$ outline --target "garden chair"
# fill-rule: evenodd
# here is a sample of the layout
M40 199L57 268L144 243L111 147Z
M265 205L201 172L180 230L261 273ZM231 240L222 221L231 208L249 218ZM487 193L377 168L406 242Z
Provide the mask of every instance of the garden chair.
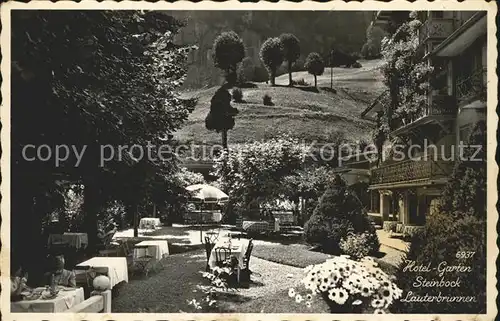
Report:
M210 243L210 238L207 236L205 236L205 247L207 260L206 269L207 272L210 271L209 261L212 250L215 244L211 242Z
M249 263L250 263L251 254L253 249L253 239L250 239L248 247L243 259L244 259L243 263L244 267L240 272L240 281L242 281L245 283L249 283L250 281L250 276L251 272Z
M229 248L222 247L218 247L213 251L215 252L216 264L217 266L221 266L231 258L231 249Z

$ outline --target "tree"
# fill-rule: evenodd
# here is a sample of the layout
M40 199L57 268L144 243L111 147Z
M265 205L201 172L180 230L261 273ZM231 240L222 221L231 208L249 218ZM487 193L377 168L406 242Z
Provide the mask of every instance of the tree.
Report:
M311 244L319 245L324 252L332 254L340 254L341 252L339 245L341 240L347 237L350 233L359 234L366 232L369 236L370 244L369 254L373 255L378 251L380 245L374 229L361 203L354 193L350 191L343 180L337 175L334 183L325 192L321 197L317 206L314 210L312 215L306 223L304 227L304 233L306 241Z
M133 143L143 147L150 143L155 146L171 144L167 138L183 124L194 105L180 99L174 91L182 84L185 75L187 53L193 48L174 45L173 38L183 24L163 12L109 11L35 11L31 12L13 12L12 17L12 150L12 189L16 196L12 201L12 229L22 230L26 220L30 221L31 230L21 239L13 238L12 249L35 265L43 260L39 256L40 233L44 215L60 205L56 201L61 193L60 181L76 182L84 186L84 230L89 234L89 249L93 248L97 240L97 214L111 199L141 203L144 195L150 194L158 173L173 173L178 168L174 159L162 161L133 158L125 151L120 159L116 154L103 164L102 146L112 146L116 152L117 147ZM76 158L71 154L60 165L39 160L27 161L21 153L27 144L55 146L59 145L74 146L80 150L86 146L81 162L76 165ZM134 184L140 185L142 190L128 189ZM172 175L161 175L168 180Z
M262 45L260 51L260 58L264 65L268 71L269 76L271 83L271 85L275 86L275 80L277 68L282 64L284 59L283 52L283 46L279 38L275 37L276 38L270 38L265 41Z
M313 75L315 80L315 86L317 89L317 77L318 75L322 75L324 71L324 62L321 56L317 53L313 52L308 55L305 64L305 68L307 69L308 73Z
M224 32L215 39L213 46L213 59L216 67L220 68L224 73L227 82L230 87L234 86L237 80L237 70L238 64L242 61L245 56L245 48L243 42L236 32L231 31L229 32Z
M289 76L289 86L292 86L292 66L295 61L300 57L300 43L298 39L295 35L291 34L283 34L279 37L283 47L283 52L284 60L287 61L287 64Z
M227 132L234 127L235 123L234 117L238 114L238 110L230 105L231 95L225 87L220 87L215 93L211 100L210 110L205 120L205 125L208 130L214 130L218 133L221 133L222 139L222 145L225 150L227 150L228 146Z

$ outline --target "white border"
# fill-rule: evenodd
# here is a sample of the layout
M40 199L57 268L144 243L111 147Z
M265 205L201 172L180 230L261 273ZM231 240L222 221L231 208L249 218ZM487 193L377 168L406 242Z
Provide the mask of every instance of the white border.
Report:
M8 289L10 285L10 266L9 262L10 230L10 97L10 11L14 9L34 10L39 9L92 9L96 10L105 9L184 10L347 10L351 11L404 10L486 10L488 14L488 66L487 70L488 84L487 133L488 145L487 184L488 188L487 203L488 236L487 249L487 313L483 315L417 315L413 314L389 315L379 315L357 314L353 315L319 314L153 314L140 313L86 314L20 313L10 314L10 297L2 291L0 305L3 319L8 320L66 320L70 319L87 320L223 320L360 320L454 320L494 320L497 313L496 299L497 295L496 282L496 266L495 261L498 255L496 226L498 217L496 208L498 167L495 161L495 155L497 143L496 138L498 119L496 112L497 100L497 85L498 79L496 75L497 46L495 16L497 12L496 2L473 1L437 0L433 2L422 0L411 3L401 0L395 0L389 3L369 0L362 2L353 2L333 1L329 3L321 3L306 1L299 3L287 2L271 3L262 1L258 3L240 3L236 1L217 2L205 1L198 3L187 1L180 1L173 3L159 1L155 3L127 1L118 2L110 1L99 2L88 0L84 0L79 3L67 1L52 2L39 0L27 3L9 2L1 5L1 15L2 29L0 39L2 57L1 66L3 82L1 87L3 100L0 113L2 124L1 136L2 152L1 166L2 180L0 189L2 196L1 208L2 218L1 232L2 250L0 254L1 281L2 289Z

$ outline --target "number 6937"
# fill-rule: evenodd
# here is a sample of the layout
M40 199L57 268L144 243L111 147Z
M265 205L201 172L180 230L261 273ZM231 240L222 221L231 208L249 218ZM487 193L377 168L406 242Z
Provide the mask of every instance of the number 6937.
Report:
M471 258L475 253L475 251L460 251L456 253L456 258L459 259L464 259Z

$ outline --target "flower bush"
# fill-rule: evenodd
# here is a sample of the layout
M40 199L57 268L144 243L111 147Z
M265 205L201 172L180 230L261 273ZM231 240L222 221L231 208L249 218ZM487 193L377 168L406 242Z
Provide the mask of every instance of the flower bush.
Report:
M370 247L369 242L369 235L366 233L357 234L349 233L346 238L342 238L340 242L340 248L344 254L348 255L356 259L361 259L368 255Z
M390 306L401 297L402 291L392 280L392 278L380 269L375 261L371 258L367 257L359 261L355 261L344 255L330 259L323 263L313 266L309 266L304 269L305 275L302 282L307 292L302 294L293 288L289 289L288 295L298 303L305 302L306 306L311 307L314 299L318 294L328 303L332 313L362 313L371 312L379 314L388 312Z

